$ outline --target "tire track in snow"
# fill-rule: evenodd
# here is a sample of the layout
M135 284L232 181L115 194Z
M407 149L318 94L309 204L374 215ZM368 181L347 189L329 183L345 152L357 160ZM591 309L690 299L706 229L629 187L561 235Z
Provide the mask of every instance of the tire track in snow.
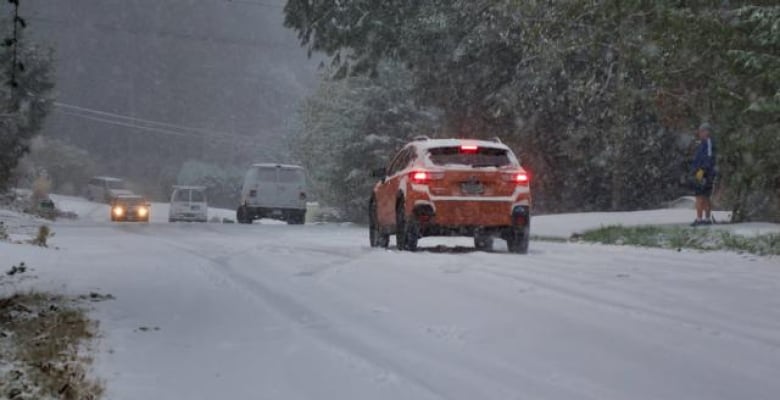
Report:
M238 272L231 266L231 259L258 250L254 248L232 255L213 256L203 253L203 248L189 249L190 253L206 260L212 264L213 270L229 280L233 286L256 298L262 305L267 306L281 316L293 322L300 332L323 344L327 349L349 355L363 364L368 364L381 371L381 376L396 376L422 389L439 399L455 399L496 398L495 390L502 392L501 399L517 395L516 385L506 386L506 382L513 382L529 391L532 386L538 393L561 392L567 397L576 396L585 399L599 399L597 395L590 395L544 377L534 376L521 372L509 365L492 363L486 364L484 359L475 359L460 355L467 358L458 363L439 360L436 354L424 354L426 349L405 350L397 345L375 336L372 343L367 342L354 334L346 332L326 317L288 295L258 280ZM317 253L341 257L342 261L334 261L342 266L366 261L360 258L355 259L353 253L315 249ZM461 385L457 391L452 391L453 381ZM414 374L406 371L415 367L420 374ZM369 256L373 251L369 250L363 253Z
M532 271L528 269L518 269L511 272L505 268L497 266L483 264L471 270L472 271L490 275L504 279L510 279L544 289L551 293L589 304L599 305L604 308L634 316L672 322L697 332L704 332L710 335L727 337L768 347L773 351L780 351L780 337L763 337L712 321L695 320L671 313L651 308L610 299L577 289L570 285L551 282L548 278L552 275L544 271ZM560 263L552 260L535 259L536 266L543 264L549 267L560 266ZM529 278L528 274L537 275Z

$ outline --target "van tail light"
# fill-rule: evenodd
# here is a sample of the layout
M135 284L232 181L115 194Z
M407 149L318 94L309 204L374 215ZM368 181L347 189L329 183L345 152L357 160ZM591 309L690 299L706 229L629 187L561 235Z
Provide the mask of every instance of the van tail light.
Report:
M305 201L307 197L305 192L301 192L299 195L299 199L302 201Z
M257 193L257 190L250 190L249 195L251 197L256 197Z
M429 181L444 179L444 172L419 171L414 171L409 174L410 179L412 183L421 184L425 184L431 182Z

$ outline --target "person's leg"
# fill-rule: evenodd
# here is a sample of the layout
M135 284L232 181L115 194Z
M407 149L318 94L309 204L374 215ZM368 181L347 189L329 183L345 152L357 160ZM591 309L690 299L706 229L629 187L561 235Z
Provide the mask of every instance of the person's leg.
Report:
M703 196L698 196L698 194L695 198L696 216L696 221L701 221L702 219L704 208L704 200Z
M703 201L703 210L705 214L705 217L706 221L711 221L711 208L712 210L711 202L711 198L708 196L704 196L702 197Z

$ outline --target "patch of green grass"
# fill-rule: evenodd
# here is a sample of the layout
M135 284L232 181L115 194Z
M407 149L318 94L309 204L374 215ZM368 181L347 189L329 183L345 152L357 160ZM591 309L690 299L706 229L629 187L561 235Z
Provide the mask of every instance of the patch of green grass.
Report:
M684 248L703 250L728 250L763 255L780 255L780 234L766 234L749 237L735 234L725 230L671 226L639 226L629 227L614 225L584 232L580 237L581 240L605 244L625 245L679 249Z

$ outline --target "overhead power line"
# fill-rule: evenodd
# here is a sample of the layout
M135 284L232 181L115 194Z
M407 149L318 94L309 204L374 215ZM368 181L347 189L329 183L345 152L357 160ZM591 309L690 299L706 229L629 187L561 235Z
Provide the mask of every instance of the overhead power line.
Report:
M55 102L55 110L63 115L111 125L118 126L161 135L183 138L208 140L251 147L264 150L267 152L272 150L249 137L239 135L226 132L215 131L134 117L63 103Z
M244 4L270 8L283 9L284 7L278 4L273 4L265 2L260 1L242 0L223 0L229 3Z
M158 133L168 135L183 137L192 137L192 135L188 135L184 133L168 130L158 128L141 126L134 124L103 118L68 111L62 110L56 110L62 114L70 116L77 117L93 121L106 123L111 125L127 127L135 129Z
M59 102L54 102L55 107L104 116L151 125L155 125L187 131L197 132L208 135L225 135L234 136L234 133L214 131L208 130L201 128L187 126L164 122L157 121L108 112Z

